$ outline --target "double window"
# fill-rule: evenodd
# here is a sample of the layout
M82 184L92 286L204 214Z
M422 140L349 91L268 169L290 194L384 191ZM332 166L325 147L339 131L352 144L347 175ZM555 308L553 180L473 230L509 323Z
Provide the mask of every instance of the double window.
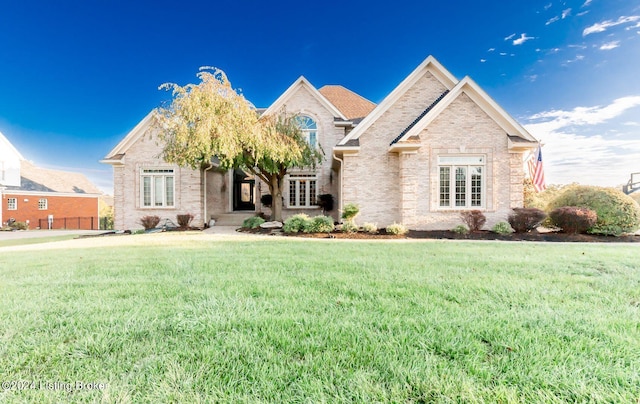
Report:
M143 169L141 172L141 191L142 207L148 208L171 207L175 205L174 199L175 191L175 175L173 169Z
M438 156L439 188L439 208L466 209L478 209L484 207L484 184L486 160L485 156Z
M317 176L314 174L290 174L288 178L289 188L289 193L288 197L289 201L289 207L293 208L308 207L312 207L316 206L317 182Z
M317 123L311 118L305 115L299 115L295 118L302 133L303 137L311 147L314 150L317 146L317 131L318 133Z

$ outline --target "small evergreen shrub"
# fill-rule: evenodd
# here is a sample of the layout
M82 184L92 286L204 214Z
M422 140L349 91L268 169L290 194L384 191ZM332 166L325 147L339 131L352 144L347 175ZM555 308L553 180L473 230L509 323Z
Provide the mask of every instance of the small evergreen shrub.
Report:
M513 230L512 230L511 226L506 222L502 221L495 224L492 229L492 232L502 235L506 235L512 233Z
M353 221L356 216L357 216L359 212L359 206L355 204L351 203L346 205L343 208L342 219L346 220L347 221Z
M597 223L588 230L589 233L612 235L616 236L637 230L640 226L640 206L629 196L616 189L592 186L586 186L576 185L568 188L549 203L548 209L551 210L561 207L571 206L588 208L596 212L597 218Z
M386 227L385 231L389 234L396 235L402 235L406 234L409 230L402 224L394 223Z
M265 223L265 219L262 218L262 217L256 216L245 218L242 225L243 228L254 229L260 226L261 224Z
M334 225L333 218L326 216L322 215L318 215L311 219L311 223L309 227L308 232L321 233L328 233L334 230Z
M554 226L561 228L565 233L576 234L584 234L596 224L597 220L597 216L596 212L588 208L572 207L562 207L554 209L549 215L551 222Z
M145 230L149 230L155 228L159 224L160 220L161 220L159 216L153 215L146 215L148 216L144 216L140 219L140 223L144 228Z
M374 234L378 232L378 228L376 224L367 222L363 224L362 229L363 231L368 233L370 234Z
M286 233L290 233L307 232L311 224L311 220L308 215L302 213L291 216L285 220L283 227L283 231Z
M26 222L19 221L15 221L9 226L13 229L18 230L28 230L28 226Z
M177 220L178 226L182 228L188 228L190 223L193 219L194 215L193 215L189 213L185 214L179 214L176 216Z
M483 227L486 222L486 218L484 214L479 210L472 210L470 211L465 211L460 214L462 220L468 227L469 231L473 232L477 232Z
M526 233L538 227L547 216L545 212L536 208L514 208L513 213L508 216L508 222L516 233Z
M351 221L345 221L341 226L341 231L345 233L354 233L358 231L358 226L354 223Z
M469 229L465 226L463 225L459 225L455 227L451 230L451 231L457 234L467 234L469 233Z
M334 204L334 200L333 195L329 194L321 194L318 196L317 205L321 208L326 212L329 212L333 210Z

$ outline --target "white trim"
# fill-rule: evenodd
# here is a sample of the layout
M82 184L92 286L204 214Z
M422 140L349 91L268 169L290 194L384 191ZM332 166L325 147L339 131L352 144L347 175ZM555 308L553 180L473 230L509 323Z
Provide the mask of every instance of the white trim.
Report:
M10 197L12 198L7 198L7 211L17 211L18 209L18 198L14 197ZM14 200L14 206L12 209L9 205L9 199Z
M120 154L125 154L128 149L139 140L139 138L143 136L151 126L153 120L155 116L156 111L152 110L106 155L109 157ZM119 165L124 163L119 160L111 160L104 158L106 159L100 161L101 163Z
M287 209L315 209L319 207L315 203L318 196L318 185L319 177L317 173L305 172L296 172L285 175L285 182L286 196L285 200ZM300 180L307 180L307 185L305 189L304 201L310 203L302 205L300 203L301 196L300 193ZM298 205L291 205L291 196L290 192L291 186L291 182L295 182L295 184ZM311 187L309 182L314 181L315 195L315 200L312 200L310 191Z
M286 106L286 102L300 87L307 87L313 96L328 110L332 113L334 117L338 117L344 120L348 119L330 102L303 76L300 76L293 84L289 86L287 90L263 112L262 116L270 115L279 112L282 108Z
M177 170L173 167L166 167L147 166L139 168L139 177L138 175L140 195L139 206L140 210L159 209L176 209L177 205L176 201L177 197L176 189L177 177ZM155 180L155 178L162 178L162 205L155 205L155 181L152 181L150 185L150 205L144 205L144 177L149 177ZM172 178L172 196L173 202L171 205L167 204L167 198L166 191L167 187L166 180L168 178ZM148 170L150 171L154 170L163 171L158 173L150 172L144 172Z
M430 111L400 139L397 143L403 142L413 136L417 136L445 110L457 97L463 93L470 97L473 102L477 105L495 121L507 134L518 135L532 142L538 142L533 136L517 122L502 108L467 75ZM534 148L537 143L528 147L523 145L522 148Z
M3 192L4 195L21 195L32 196L61 197L76 197L89 198L93 197L97 198L103 194L81 193L57 192L26 191L20 190L13 190L5 189Z
M437 155L436 165L437 169L436 202L436 211L455 211L478 210L487 210L487 177L488 171L487 156L483 154L474 154L441 154ZM465 167L465 202L465 206L456 206L455 201L456 175L455 168ZM471 169L474 167L481 167L481 180L480 191L481 205L472 206L472 180ZM451 169L449 175L449 206L443 206L440 204L441 184L440 169L447 166ZM482 161L478 163L474 163L467 161L444 163L440 163L440 157L458 158L481 157Z
M449 90L454 87L458 80L432 56L429 56L410 74L379 104L343 139L337 145L344 145L350 140L357 139L376 121L400 99L428 70L431 73Z
M25 160L23 156L21 154L9 141L3 134L4 133L0 132L0 144L5 143L10 152L14 154L18 159L19 160Z

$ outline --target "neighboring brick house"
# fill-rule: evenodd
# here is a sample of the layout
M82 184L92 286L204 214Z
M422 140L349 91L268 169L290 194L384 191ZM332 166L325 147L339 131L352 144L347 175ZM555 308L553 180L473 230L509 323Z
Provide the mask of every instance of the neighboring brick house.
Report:
M537 141L468 77L459 81L432 57L428 57L377 106L341 86L327 86L317 89L303 77L294 82L263 114L275 113L285 107L288 112L299 114L303 132L311 144L320 144L327 158L316 170L291 170L286 180L284 196L284 216L299 212L321 214L315 200L319 194L332 194L336 202L334 210L328 213L338 220L341 207L350 202L361 206L358 222L376 222L380 228L394 222L402 223L413 229L448 229L460 223L460 211L479 208L487 215L489 225L506 218L512 208L523 206L523 155L537 146ZM233 212L249 213L269 210L260 205L260 195L269 191L268 187L240 170L223 172L214 167L201 170L193 170L168 164L159 157L163 148L152 128L153 116L152 112L118 144L103 161L114 166L115 228L120 229L139 227L140 216L151 214L174 220L176 214L191 213L195 216L194 225L204 225L209 219Z
M50 227L54 229L99 229L98 208L98 200L102 193L83 174L46 169L35 166L20 156L19 162L18 181L4 184L0 193L1 197L0 212L2 212L2 225L11 219L20 222L27 222L30 229L42 228L46 229Z

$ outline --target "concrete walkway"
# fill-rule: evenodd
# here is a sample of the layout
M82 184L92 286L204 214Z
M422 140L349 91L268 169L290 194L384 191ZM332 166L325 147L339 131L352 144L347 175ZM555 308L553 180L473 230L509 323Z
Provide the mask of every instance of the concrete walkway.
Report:
M4 240L23 239L53 237L71 235L96 235L108 232L104 230L28 230L24 231L0 231L0 241Z

